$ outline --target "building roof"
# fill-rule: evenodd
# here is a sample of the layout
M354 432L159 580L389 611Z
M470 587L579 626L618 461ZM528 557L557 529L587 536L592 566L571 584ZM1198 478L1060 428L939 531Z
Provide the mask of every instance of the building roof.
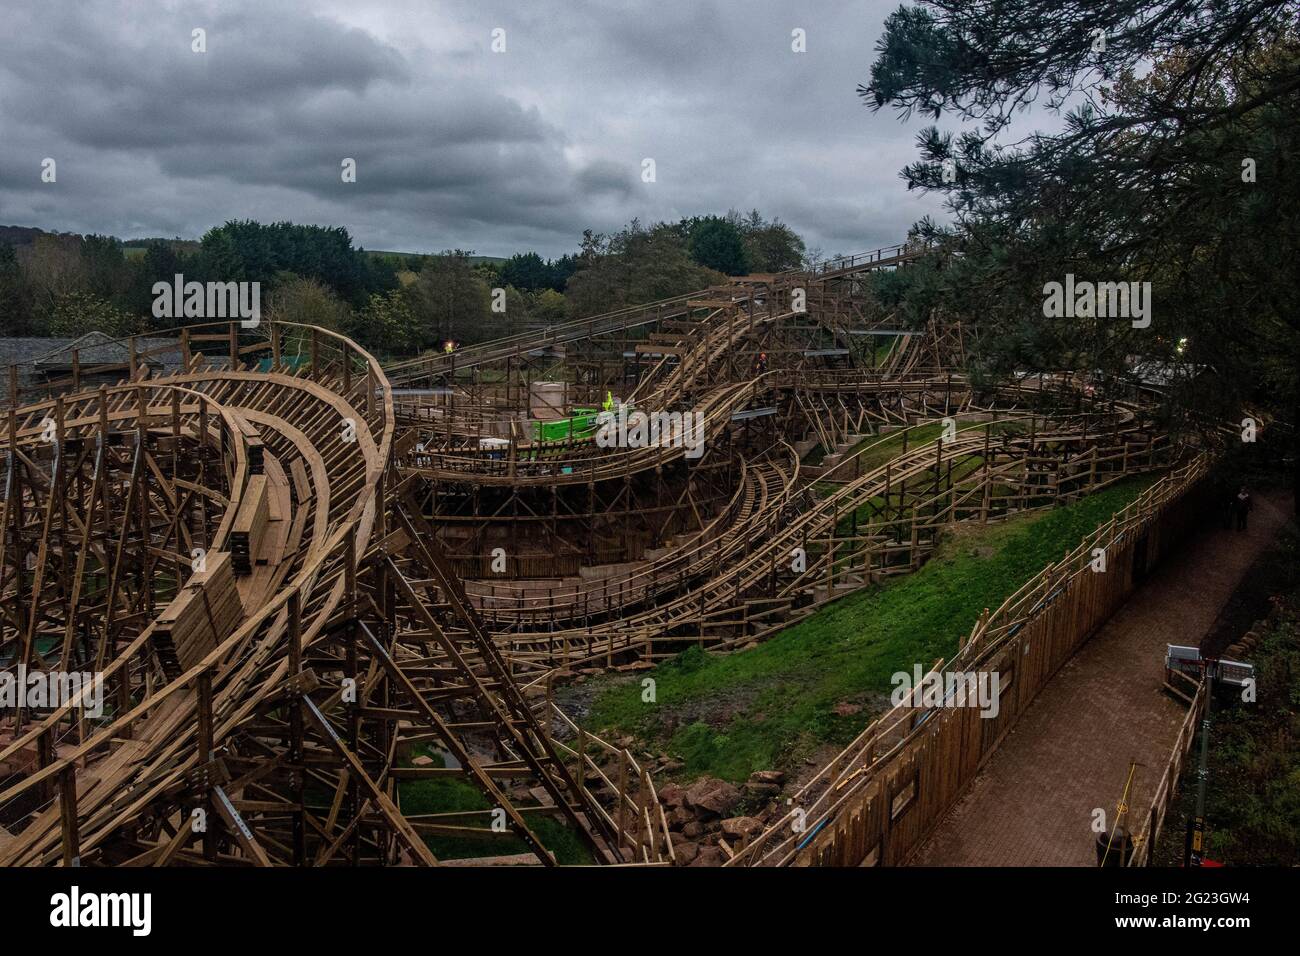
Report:
M1187 363L1151 362L1134 363L1130 371L1131 377L1142 384L1163 387L1169 385L1178 379L1188 379L1195 378L1204 370L1206 366Z
M73 363L73 351L78 352L77 359L82 366L126 364L130 361L130 350L125 341L113 339L105 333L93 331L77 337L32 337L0 338L0 365L28 366L34 370L71 367ZM169 338L140 337L135 340L139 351L146 351L177 344L177 340ZM137 359L155 367L180 366L180 356L178 351L172 355L152 356Z

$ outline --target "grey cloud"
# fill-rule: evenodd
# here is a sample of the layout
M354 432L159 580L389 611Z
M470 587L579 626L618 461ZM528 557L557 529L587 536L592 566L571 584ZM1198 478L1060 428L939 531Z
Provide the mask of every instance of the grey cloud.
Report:
M608 161L596 161L587 166L578 174L577 183L579 187L592 193L610 193L627 198L633 187L631 172L627 167Z
M348 0L150 4L120 0L75 5L18 0L9 4L0 55L0 221L123 235L199 235L210 226L240 215L345 225L366 247L429 250L458 246L496 255L533 248L551 256L574 248L583 229L612 230L636 216L644 221L754 207L788 222L814 245L841 252L899 241L911 221L939 209L937 199L907 194L896 174L913 156L915 127L863 109L852 90L867 73L880 24L895 0L835 0L799 11L778 0L754 0L741 11L723 0L686 3L454 0L434 5L418 0L373 4ZM60 160L58 185L39 183L39 162L46 155ZM338 174L344 156L358 160L358 182L343 185ZM190 52L190 30L199 25L208 31L208 53ZM659 164L656 184L640 182L640 161L650 155ZM509 53L489 53L490 30L506 28ZM809 53L790 52L790 29L807 29Z

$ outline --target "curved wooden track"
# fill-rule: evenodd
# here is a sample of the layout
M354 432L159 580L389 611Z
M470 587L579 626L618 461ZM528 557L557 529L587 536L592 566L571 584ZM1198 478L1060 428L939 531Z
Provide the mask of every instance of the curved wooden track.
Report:
M961 332L936 321L924 330L898 330L862 303L863 276L908 262L919 251L896 247L806 272L736 279L730 285L386 368L353 342L322 329L270 322L250 331L230 322L177 330L173 345L146 350L132 339L126 367L82 368L24 398L11 371L11 407L0 437L5 473L0 571L0 674L84 672L101 677L102 709L83 700L30 702L0 716L0 865L345 865L437 864L428 837L516 838L543 866L555 863L534 822L546 816L573 830L596 863L669 864L674 853L651 773L630 752L588 735L553 703L553 679L576 670L661 659L694 644L725 651L759 640L842 595L919 566L948 527L1063 503L1135 472L1167 467L1174 454L1135 402L1085 399L1066 378L980 389L961 375ZM535 442L516 427L531 375L520 364L571 369L574 388L596 397L617 389L637 411L700 413L707 452L697 461L674 439L649 447L605 448L587 436ZM543 549L533 572L496 578L463 570L487 562L491 542L470 521L508 536L538 527L562 541L573 526L606 520L659 524L609 551L619 557L553 572ZM481 793L483 810L454 811L403 806L414 785L447 777L465 778ZM504 431L508 450L479 447Z
M79 701L19 711L0 728L1 806L6 814L0 864L41 864L436 862L421 834L475 831L474 820L408 819L397 804L401 754L420 743L436 746L453 770L474 780L506 826L493 829L489 810L480 829L514 831L544 864L555 862L503 786L528 783L587 840L597 860L656 860L669 853L652 784L636 778L598 799L588 782L603 770L588 753L551 744L547 702L526 700L470 610L457 607L456 584L439 577L438 557L391 525L386 488L394 421L390 390L382 368L353 343L321 330L274 325L254 339L234 327L186 329L177 347L185 353L176 373L58 397L11 410L6 442L4 653L14 670L100 673L107 705L94 715ZM290 340L310 349L310 362L291 361L281 346ZM447 639L441 624L458 613L462 637ZM220 358L199 350L209 340L221 342ZM447 597L434 602L429 581L439 580Z

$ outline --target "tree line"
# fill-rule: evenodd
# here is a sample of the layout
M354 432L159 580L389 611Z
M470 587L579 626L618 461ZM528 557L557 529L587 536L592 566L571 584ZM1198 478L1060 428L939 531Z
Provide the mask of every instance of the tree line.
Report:
M945 0L901 7L889 17L870 74L858 92L871 109L971 121L958 136L931 126L919 136L920 157L900 174L909 187L942 193L953 218L947 225L922 220L913 231L940 244L930 261L880 279L876 292L913 319L938 310L969 319L978 330L977 371L993 376L1024 368L1066 369L1103 378L1156 369L1172 382L1165 396L1171 417L1188 425L1237 421L1244 408L1273 421L1273 434L1295 436L1300 410L1297 364L1300 347L1300 174L1300 7L1285 0L1129 0L1101 5L1053 5L1031 0ZM1050 319L1044 311L1045 291L1068 275L1081 282L1150 282L1151 324L1092 314ZM1063 115L1061 129L1007 142L1007 126L1022 106L1037 99Z
M347 334L382 356L399 356L441 346L445 341L467 344L698 289L737 274L780 271L800 266L806 254L804 241L783 222L733 211L723 216L706 216L646 226L635 220L614 234L584 232L578 251L549 260L531 251L498 261L475 256L472 250L453 249L434 254L372 253L355 246L346 228L234 220L209 230L199 242L158 239L122 241L111 236L44 233L39 230L0 226L0 336L77 336L93 330L116 336L161 331L181 323L153 317L154 283L183 275L186 281L260 282L263 315L273 319L322 325Z

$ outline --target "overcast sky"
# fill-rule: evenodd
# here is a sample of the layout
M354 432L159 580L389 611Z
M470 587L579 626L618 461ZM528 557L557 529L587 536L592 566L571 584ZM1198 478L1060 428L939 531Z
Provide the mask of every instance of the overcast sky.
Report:
M826 253L860 251L900 241L916 218L940 212L940 197L908 193L897 172L915 156L915 135L925 123L867 110L854 92L867 79L877 37L896 0L601 0L419 0L315 0L223 0L213 3L168 3L151 0L6 0L0 43L0 222L68 231L191 238L232 217L342 225L365 247L429 252L456 246L495 256L531 249L553 256L574 249L584 227L609 232L637 216L644 222L754 208L781 218ZM355 157L358 181L342 183L340 162ZM57 161L57 183L41 183L41 161ZM191 52L193 29L206 29L206 53ZM807 53L791 51L793 29L806 30ZM641 181L644 158L655 160L656 182ZM505 30L505 53L490 49L496 28Z

